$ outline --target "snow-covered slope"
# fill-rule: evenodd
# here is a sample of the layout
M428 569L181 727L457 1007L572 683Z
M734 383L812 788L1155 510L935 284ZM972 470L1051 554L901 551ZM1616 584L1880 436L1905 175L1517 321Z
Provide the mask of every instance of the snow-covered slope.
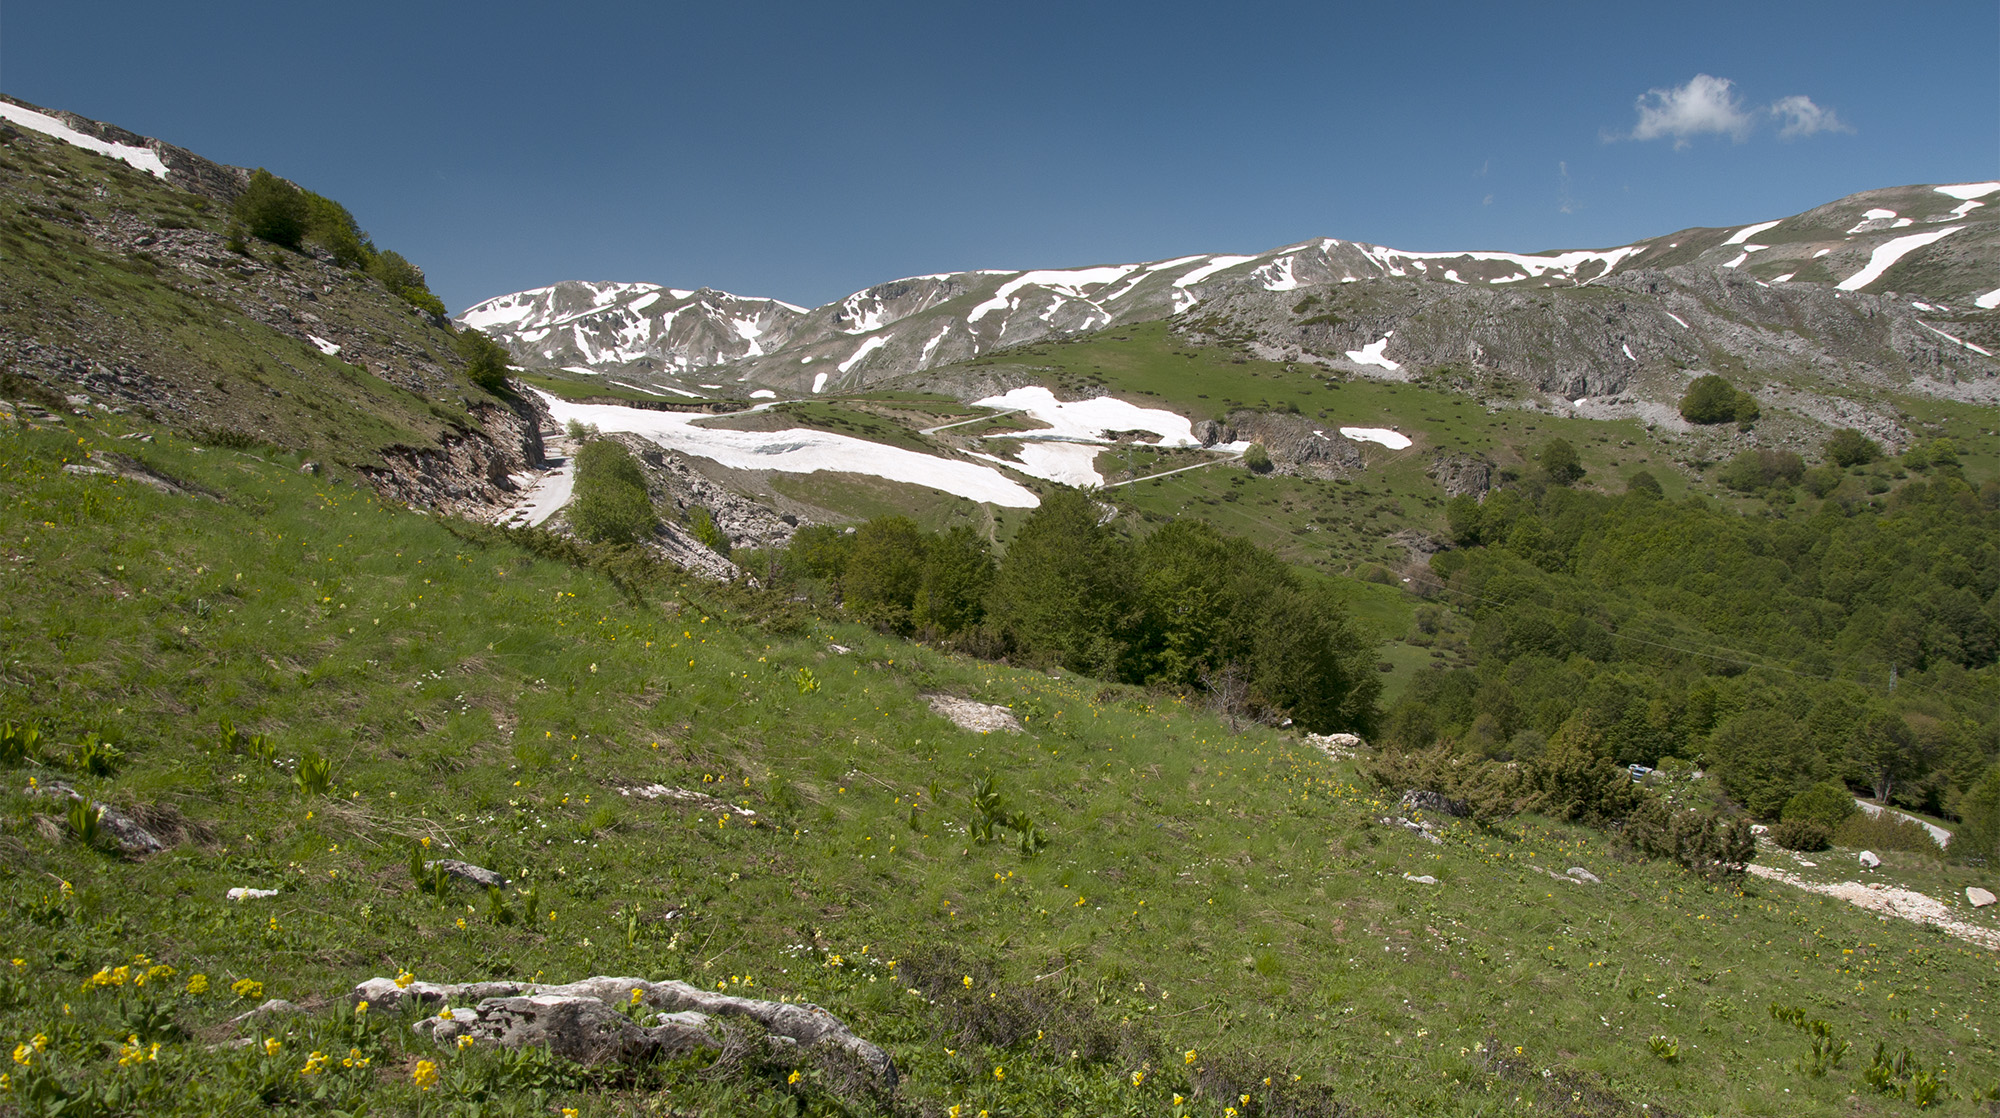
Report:
M783 345L807 310L777 300L742 297L705 288L697 291L670 289L650 283L567 282L487 300L458 315L459 322L484 330L510 347L519 359L532 366L566 368L579 372L674 375L754 358Z
M708 290L676 291L645 284L568 283L488 300L463 313L459 320L491 332L529 366L614 374L685 395L807 394L853 388L923 369L957 363L1001 349L1135 322L1204 314L1206 307L1293 304L1342 285L1391 280L1473 292L1600 284L1625 273L1677 269L1744 274L1759 283L1818 283L1844 291L1904 290L1943 304L2000 306L2000 208L1987 208L2000 194L1997 183L1900 187L1852 196L1797 216L1736 227L1695 229L1612 248L1531 253L1488 251L1408 251L1330 238L1300 242L1253 255L1198 254L1151 262L1023 271L976 271L913 277L876 285L812 310ZM1382 335L1357 341L1353 361L1398 370Z

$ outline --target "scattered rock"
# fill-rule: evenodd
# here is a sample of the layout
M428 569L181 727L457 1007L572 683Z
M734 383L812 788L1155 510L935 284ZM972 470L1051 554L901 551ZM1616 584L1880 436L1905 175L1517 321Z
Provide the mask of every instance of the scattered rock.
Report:
M981 733L1000 731L1019 733L1023 730L1010 708L980 703L947 695L937 694L925 696L932 710L965 730Z
M1405 813L1421 812L1458 818L1464 818L1470 816L1470 808L1464 801L1454 800L1434 791L1422 789L1409 789L1403 794L1400 805Z
M1838 883L1816 883L1774 868L1753 864L1747 867L1749 872L1759 877L1782 882L1810 892L1830 896L1869 910L1937 928L1956 937L1990 949L2000 949L2000 934L1988 928L1958 920L1947 905L1924 894L1877 883L1842 882Z
M1442 839L1438 833L1439 828L1428 821L1417 821L1396 817L1383 817L1378 820L1384 825L1399 826L1410 831L1426 841L1436 845L1442 845Z
M1753 836L1762 836L1767 835L1770 829L1768 825L1760 824L1753 824L1751 827L1751 832Z
M830 650L840 655L845 655L851 653L852 649L846 646L835 643L829 643Z
M495 871L451 858L425 862L426 870L439 869L451 876L484 887L505 887L509 880Z
M1881 859L1871 851L1865 850L1859 853L1858 858L1859 864L1865 868L1873 869L1881 865Z
M274 889L262 889L247 887L233 887L228 890L226 894L227 899L235 901L265 898L278 895L279 891Z
M1601 879L1583 867L1571 867L1566 871L1568 876L1581 882L1592 884L1602 884Z
M566 985L490 982L449 985L413 981L403 988L388 978L373 978L354 987L347 1000L394 1011L407 1005L442 1008L412 1026L440 1044L456 1044L460 1036L508 1047L544 1045L557 1054L582 1063L633 1062L705 1048L722 1048L727 1041L727 1019L747 1019L764 1027L774 1045L854 1058L882 1085L893 1088L899 1078L892 1060L881 1048L854 1035L843 1022L821 1007L738 997L709 991L678 981L656 983L637 978L597 976ZM646 1011L628 1017L635 1004Z
M700 792L657 784L620 788L620 794L651 800L663 799L690 804L705 810L726 812L750 819L758 815L755 811Z
M239 1025L257 1018L273 1015L299 1012L303 1008L292 1002L274 998L270 999L253 1009L230 1019L228 1023L232 1025Z
M1402 876L1405 880L1420 884L1433 885L1437 884L1437 880L1434 876L1428 875L1413 875L1405 872Z
M166 845L134 819L115 808L101 802L89 801L90 805L98 814L99 823L104 832L110 835L122 853L137 855L152 854L164 849ZM57 797L71 801L86 801L84 797L65 781L52 780L27 789L30 795Z
M1967 901L1975 908L1982 908L1996 904L1996 897L1994 893L1983 888L1973 886L1966 889L1965 893Z
M1307 733L1304 740L1319 749L1331 759L1336 760L1353 759L1365 745L1364 740L1357 735L1346 733L1321 734Z

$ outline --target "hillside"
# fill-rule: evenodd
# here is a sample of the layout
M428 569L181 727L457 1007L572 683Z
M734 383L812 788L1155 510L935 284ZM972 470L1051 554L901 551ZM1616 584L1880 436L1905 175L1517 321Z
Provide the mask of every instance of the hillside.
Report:
M773 354L847 353L911 320L1021 330L1044 299L1112 304L1098 278L976 274L818 310L640 285L568 285L489 309L485 329L532 322L601 357L678 308L681 370L500 365L476 333L433 312L418 270L376 246L265 237L245 196L337 203L103 124L0 101L0 247L0 680L0 1026L11 1039L0 1107L41 1114L261 1113L1035 1116L1986 1114L2000 1091L1992 866L2000 847L2000 449L1981 364L1895 365L1926 322L1981 345L1982 208L1927 187L1867 196L1777 224L1593 254L1428 258L1336 242L1124 271L1138 314L911 367L740 380ZM1505 307L1584 329L1618 297L1629 329L1669 309L1701 337L1701 361L1602 403L1567 401L1487 365L1388 368L1438 315L1530 334ZM1901 258L1929 300L1764 274L1815 259L1859 267L1908 228L1965 226ZM1681 420L1690 373L1716 369L1733 383L1725 422ZM1358 350L1368 361L1278 351L1279 324ZM1835 363L1754 377L1788 345Z
M46 417L7 427L0 470L16 529L6 545L6 719L43 728L39 746L8 765L4 929L14 957L1 1010L9 1036L49 1040L10 1073L15 1090L96 1087L114 1108L226 1114L270 1105L401 1111L477 1102L500 1114L651 1105L676 1113L1165 1113L1264 1113L1763 1113L1897 1113L1912 1104L1858 1086L1877 1040L1960 1098L1998 1082L1989 951L1779 884L1709 885L1668 863L1634 860L1598 831L1540 820L1444 828L1442 846L1379 819L1395 813L1348 763L1263 727L1239 734L1169 696L959 658L658 575L610 579L299 473L297 455L206 448L160 432L137 453L174 491L62 466L152 427L121 417ZM712 1074L696 1059L631 1073L432 1048L386 1010L360 1021L340 996L361 979L406 971L424 982L623 974L821 1004L894 1058L902 1087L876 1102L818 1063ZM169 849L144 857L92 850L39 791L58 778L153 829ZM404 866L421 841L511 879L494 897L461 883L427 897ZM974 782L986 777L1047 843L974 842ZM968 733L928 711L924 694L1010 704L1026 732ZM1940 896L1969 879L1919 856L1888 853L1890 876ZM1816 1072L1810 1037L1766 1011L1800 1005L1852 1050ZM410 1079L419 1057L445 1068L435 1098ZM79 987L93 973L128 967L150 982ZM273 996L306 1007L227 1022ZM631 794L652 785L696 790L684 804ZM321 1073L299 1075L314 1050L336 1057ZM133 1067L116 1061L128 1033L143 1056Z

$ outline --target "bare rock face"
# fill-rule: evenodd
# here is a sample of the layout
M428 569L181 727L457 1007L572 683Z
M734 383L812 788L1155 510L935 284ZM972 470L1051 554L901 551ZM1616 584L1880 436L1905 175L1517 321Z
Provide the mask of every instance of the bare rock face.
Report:
M1982 908L1996 904L1996 895L1990 891L1979 887L1974 886L1966 888L1966 899L1975 908Z
M1450 498L1465 495L1481 498L1491 488L1494 470L1493 464L1480 456L1456 453L1439 453L1426 470Z
M854 1035L843 1022L817 1005L776 1002L715 993L678 981L656 983L637 978L598 976L563 985L494 982L446 984L373 978L354 987L347 1000L386 1010L440 1007L412 1026L441 1044L456 1044L461 1036L508 1047L539 1045L578 1063L635 1062L706 1048L722 1048L730 1019L754 1022L765 1030L771 1044L856 1061L883 1087L893 1088L899 1077L891 1057L877 1046Z
M1022 727L1010 708L980 703L947 695L938 694L926 696L931 709L963 729L979 733L1001 732L1022 733Z
M1262 444L1270 456L1275 473L1329 479L1360 471L1365 464L1359 443L1302 416L1286 413L1240 411L1231 414L1226 432L1234 435L1233 441L1248 441Z

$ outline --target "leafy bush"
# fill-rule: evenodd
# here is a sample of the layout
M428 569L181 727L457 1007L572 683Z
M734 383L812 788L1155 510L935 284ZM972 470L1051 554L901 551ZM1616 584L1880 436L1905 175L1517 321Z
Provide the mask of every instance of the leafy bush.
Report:
M720 555L727 557L731 552L731 542L717 523L711 511L703 507L697 506L690 509L688 518L690 531L703 546Z
M1272 470L1273 464L1269 454L1265 447L1260 443L1253 443L1244 451L1243 460L1246 467L1256 473L1267 473Z
M1941 852L1938 843L1922 825L1885 811L1877 816L1858 811L1833 831L1832 842L1841 848L1898 851L1936 856ZM1958 837L1955 833L1952 846L1956 847Z
M1484 827L1532 808L1539 799L1517 768L1491 760L1461 756L1447 743L1421 750L1384 750L1367 765L1366 772L1388 795L1399 796L1411 790L1432 792L1464 805L1471 819Z
M1845 786L1837 782L1828 781L1817 784L1791 797L1783 806L1782 821L1818 824L1830 833L1859 810L1852 795Z
M476 385L496 395L506 392L506 377L512 361L510 353L491 337L474 328L466 327L459 330L453 341L454 349L466 362L466 376Z
M1823 445L1823 455L1826 462L1836 467L1845 468L1866 464L1881 459L1883 452L1880 445L1857 429L1843 428L1834 432Z
M1712 374L1696 378L1680 402L1680 413L1688 422L1705 425L1733 422L1746 425L1758 419L1760 410L1755 398L1739 390L1724 377Z
M1838 469L1828 466L1820 466L1802 471L1801 482L1804 488L1815 497L1823 498L1831 493L1839 486L1842 476Z
M575 494L569 508L569 522L579 536L589 542L631 544L653 533L658 523L641 469L623 444L604 438L585 443L575 456Z
M308 227L309 212L303 191L259 167L232 206L232 213L250 235L262 240L295 250L300 247Z
M1717 475L1719 481L1730 488L1745 492L1756 492L1780 486L1798 484L1805 470L1802 458L1794 452L1763 449L1746 449L1734 456Z
M1642 470L1632 475L1627 482L1627 493L1648 494L1655 497L1664 495L1661 484L1650 472Z
M1612 762L1605 748L1604 735L1586 715L1568 720L1549 742L1542 756L1528 766L1528 782L1537 794L1537 809L1555 818L1599 826L1624 818L1640 804L1644 794L1626 769Z
M1821 822L1803 820L1787 820L1772 827L1768 835L1774 843L1788 850L1810 852L1825 850L1830 846L1832 830Z
M1551 483L1563 486L1571 485L1582 479L1586 472L1573 445L1561 438L1554 438L1544 445L1537 457L1538 464Z
M1648 797L1626 821L1620 833L1621 841L1635 852L1648 857L1670 860L1706 878L1717 880L1741 877L1756 848L1748 817L1725 817L1721 813L1678 808L1658 798Z

